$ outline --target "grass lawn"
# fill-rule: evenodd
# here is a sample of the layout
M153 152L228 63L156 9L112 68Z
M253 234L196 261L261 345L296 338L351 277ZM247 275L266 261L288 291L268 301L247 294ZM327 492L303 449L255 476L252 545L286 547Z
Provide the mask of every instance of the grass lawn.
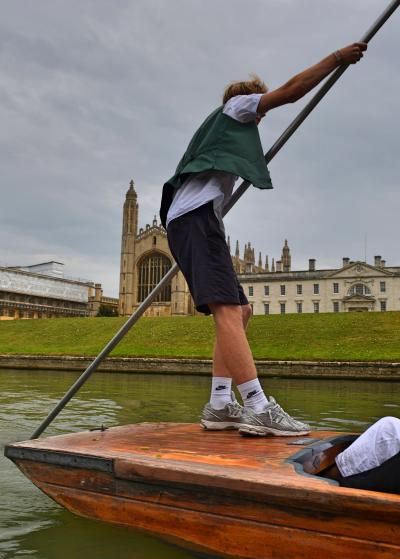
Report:
M376 313L342 313L256 316L252 318L248 331L251 348L256 359L291 360L339 360L400 361L400 312ZM0 321L0 354L63 355L92 356L97 354L112 337L124 322L124 318L67 318L55 319ZM142 318L115 349L112 356L192 357L209 358L212 354L214 330L212 317L170 317Z

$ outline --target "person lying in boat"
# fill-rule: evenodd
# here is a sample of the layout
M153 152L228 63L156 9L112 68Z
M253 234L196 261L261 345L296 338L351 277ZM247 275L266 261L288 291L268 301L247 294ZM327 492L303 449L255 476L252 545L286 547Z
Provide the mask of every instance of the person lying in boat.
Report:
M347 448L335 457L335 465L325 472L324 476L338 481L340 485L346 487L400 494L400 419L388 416L377 421L362 434Z
M358 63L367 47L366 43L355 43L330 54L318 63L296 75L276 90L268 92L265 83L255 75L250 81L233 82L225 89L222 105L209 115L194 135L173 176L164 184L160 212L161 221L166 230L170 250L185 278L197 310L201 313L213 315L216 331L213 365L213 376L210 401L203 409L201 424L208 429L240 428L242 434L290 436L310 433L309 425L296 420L284 411L273 398L268 399L261 386L246 335L246 327L252 313L251 308L234 270L222 220L224 208L230 200L235 182L240 177L261 189L272 188L257 126L269 110L299 100L339 66ZM232 379L236 385L244 404L245 413L240 405L231 398Z

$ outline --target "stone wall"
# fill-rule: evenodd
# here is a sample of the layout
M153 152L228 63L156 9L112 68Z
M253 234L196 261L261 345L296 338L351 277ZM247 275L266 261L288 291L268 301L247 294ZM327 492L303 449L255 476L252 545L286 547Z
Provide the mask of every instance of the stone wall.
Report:
M266 377L307 378L323 378L385 380L400 381L400 363L374 362L275 361L268 361L258 360L256 364L260 376ZM178 374L199 375L210 375L212 367L211 359L170 359L148 358L109 358L100 366L99 371L109 372ZM94 358L67 356L14 356L0 355L0 368L17 369L59 370L84 371Z

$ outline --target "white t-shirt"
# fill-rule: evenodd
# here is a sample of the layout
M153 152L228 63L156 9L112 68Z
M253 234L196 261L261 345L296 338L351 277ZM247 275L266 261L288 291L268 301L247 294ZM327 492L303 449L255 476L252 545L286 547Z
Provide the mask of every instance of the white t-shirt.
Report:
M213 201L214 211L220 223L221 229L224 233L224 227L222 219L222 212L223 208L232 195L234 184L238 177L228 172L222 171L211 170L189 176L179 189L177 189L167 215L166 226L173 220L199 207L208 202ZM240 122L249 122L256 119L257 115L257 108L262 94L251 94L249 95L239 95L228 100L223 109L223 113Z
M336 464L342 476L347 477L378 467L386 461L400 452L400 419L393 417L384 417L371 426L362 434L345 450L336 457Z

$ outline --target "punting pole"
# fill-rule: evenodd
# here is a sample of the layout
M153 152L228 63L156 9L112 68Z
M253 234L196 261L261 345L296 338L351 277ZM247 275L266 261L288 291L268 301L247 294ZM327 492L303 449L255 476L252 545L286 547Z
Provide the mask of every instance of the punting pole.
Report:
M71 387L64 396L35 431L30 439L37 439L47 427L55 418L106 357L144 313L160 292L171 280L180 269L175 263L160 282L105 347ZM346 70L349 65L342 65L326 81L320 89L273 145L265 156L266 162L269 163L326 94ZM400 0L393 0L386 9L359 41L368 43L392 14L400 6ZM247 181L243 181L233 194L229 202L224 208L223 216L231 209L251 184Z

